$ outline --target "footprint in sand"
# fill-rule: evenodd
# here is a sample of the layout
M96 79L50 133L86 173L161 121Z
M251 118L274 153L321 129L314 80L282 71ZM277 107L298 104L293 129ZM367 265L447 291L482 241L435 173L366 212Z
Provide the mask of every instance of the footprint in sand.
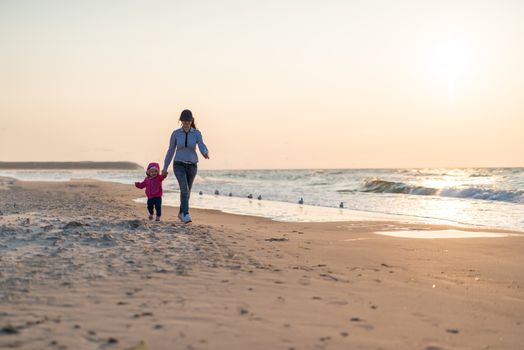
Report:
M356 322L358 327L363 328L369 331L373 330L374 328L372 325L365 323L365 321L357 317L354 317L350 319L350 322ZM362 322L364 323L361 323Z
M327 336L319 338L319 341L324 342L326 342L330 340L331 338L330 336Z
M15 334L19 333L18 329L13 326L10 325L0 328L0 335L3 334Z

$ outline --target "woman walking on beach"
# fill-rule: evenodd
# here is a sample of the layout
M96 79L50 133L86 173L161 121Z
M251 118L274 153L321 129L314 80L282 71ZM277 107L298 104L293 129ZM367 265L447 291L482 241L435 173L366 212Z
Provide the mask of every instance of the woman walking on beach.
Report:
M182 125L182 127L173 131L170 140L169 148L166 155L162 172L162 175L166 176L168 167L174 157L173 169L179 185L180 191L180 208L178 217L182 222L187 223L192 221L189 211L189 199L192 185L197 173L197 169L198 157L196 151L197 145L204 158L209 159L209 153L207 148L203 141L201 132L196 128L193 116L191 111L186 109L182 111L179 119Z

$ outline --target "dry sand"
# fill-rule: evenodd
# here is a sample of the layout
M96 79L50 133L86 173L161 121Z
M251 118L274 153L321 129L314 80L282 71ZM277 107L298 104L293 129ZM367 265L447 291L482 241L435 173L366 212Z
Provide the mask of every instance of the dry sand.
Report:
M194 224L184 225L176 221L177 208L164 207L163 222L148 222L144 205L132 202L142 194L131 186L90 181L47 183L0 179L0 348L31 349L421 349L522 349L524 342L524 237L520 235L500 238L412 239L383 236L372 232L417 229L449 229L453 227L413 225L392 222L282 223L260 218L230 215L214 211L193 210Z

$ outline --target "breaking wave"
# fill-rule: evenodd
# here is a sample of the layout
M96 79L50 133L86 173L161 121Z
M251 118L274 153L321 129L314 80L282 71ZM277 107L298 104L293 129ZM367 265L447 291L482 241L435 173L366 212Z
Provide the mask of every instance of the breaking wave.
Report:
M457 188L447 188L439 189L428 187L412 185L406 183L389 181L378 179L366 180L359 192L384 193L393 193L417 195L430 195L446 197L465 198L520 203L524 203L524 191L495 190L493 189L477 187Z
M384 180L377 179L367 180L360 192L385 193L399 193L403 194L426 195L435 195L438 191L437 189L420 186L415 186L407 184L400 182L393 182Z

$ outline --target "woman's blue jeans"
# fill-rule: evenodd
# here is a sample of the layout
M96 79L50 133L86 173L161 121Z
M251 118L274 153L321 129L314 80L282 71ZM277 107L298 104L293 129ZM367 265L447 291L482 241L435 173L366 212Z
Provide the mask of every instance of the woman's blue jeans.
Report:
M197 166L196 164L180 162L176 161L174 164L174 173L176 177L179 184L180 192L180 208L179 212L184 214L184 215L189 213L189 201L191 189L195 178L197 173Z

